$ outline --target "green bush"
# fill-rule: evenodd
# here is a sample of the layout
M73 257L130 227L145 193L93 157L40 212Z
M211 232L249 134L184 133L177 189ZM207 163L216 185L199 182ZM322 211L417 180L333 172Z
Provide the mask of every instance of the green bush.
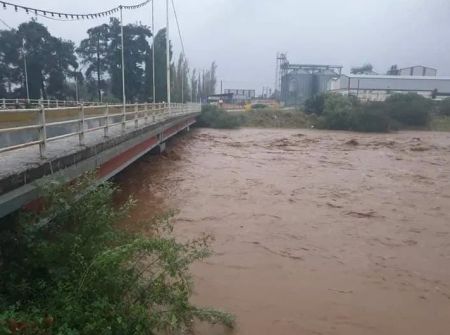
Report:
M362 105L360 108L353 111L352 130L363 132L388 132L392 127L390 119L386 113L384 104L380 102L373 102Z
M264 109L269 107L268 105L260 103L256 103L258 104L254 104L250 107L253 109Z
M429 122L432 103L430 100L420 95L413 93L406 94L393 94L386 99L385 104L386 111L389 117L403 125L410 126L426 126Z
M44 210L40 216L24 216L16 223L11 219L1 225L0 238L0 334L64 334L103 335L179 333L185 332L194 318L214 322L222 322L231 327L234 319L226 313L194 306L189 301L192 290L191 278L188 271L190 263L208 256L208 239L204 238L183 244L176 241L172 235L168 215L149 222L156 233L150 238L128 234L114 228L114 224L123 218L132 202L127 202L119 211L114 208L112 198L114 187L107 183L95 188L90 193L84 191L92 185L92 178L83 178L70 186L52 188L43 202ZM86 193L80 198L79 193Z
M359 131L364 132L388 132L391 128L391 121L386 112L384 103L377 102L362 104L356 98L351 96L335 95L327 95L325 98L324 109L323 113L318 122L319 126L326 129Z
M353 112L355 107L353 101L349 97L337 94L333 94L331 95L327 95L324 105L323 118L323 123L324 127L328 129L341 130L351 130L353 123Z
M325 101L328 95L326 94L318 94L320 95L315 95L312 97L306 100L304 104L304 110L306 114L311 114L320 115L323 113L325 106Z
M439 102L438 107L438 111L440 115L446 116L450 116L450 98L447 98Z
M212 105L204 105L200 115L197 119L197 126L201 127L225 129L230 129L239 128L242 122L241 117L227 112L225 110L221 109L216 106Z

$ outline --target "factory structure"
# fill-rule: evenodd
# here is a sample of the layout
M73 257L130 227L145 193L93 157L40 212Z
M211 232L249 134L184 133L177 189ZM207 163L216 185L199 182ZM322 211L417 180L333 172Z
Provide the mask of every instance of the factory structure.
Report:
M302 105L309 97L326 92L332 92L345 95L353 95L364 101L383 101L390 95L394 93L416 93L432 99L441 99L450 96L450 77L438 76L437 69L419 65L400 69L393 65L388 75L368 74L360 74L348 75L342 74L342 66L335 65L290 64L285 54L278 54L276 75L275 92L276 97L286 106Z
M342 73L342 66L336 65L293 64L287 60L286 54L278 54L277 57L276 83L275 94L278 99L288 106L303 104L308 98L324 92L328 90L328 84L331 79L340 77Z

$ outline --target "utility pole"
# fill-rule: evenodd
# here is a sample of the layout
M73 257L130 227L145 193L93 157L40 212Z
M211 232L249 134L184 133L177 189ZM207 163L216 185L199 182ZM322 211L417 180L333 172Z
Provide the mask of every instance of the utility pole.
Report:
M184 81L185 75L184 58L185 57L184 53L182 53L183 57L183 61L181 65L182 69L181 67L181 102L183 105L184 101Z
M169 0L166 0L166 66L167 76L166 74L167 82L167 103L169 104L169 108L170 108L171 100L171 88L170 67L170 55L169 26Z
M98 33L97 36L97 82L98 98L101 103L102 98L101 95L101 90L100 83L101 79L100 68L100 38Z
M155 29L154 10L154 0L151 1L152 5L151 9L152 11L152 32L153 36L152 40L153 44L152 49L152 84L153 90L152 94L153 98L152 99L154 104L156 101L156 96L155 77Z
M126 110L126 101L125 82L125 71L124 52L124 39L123 20L123 9L122 5L119 6L120 10L121 32L121 47L122 67L122 83L123 103L123 117L125 116Z
M23 39L22 42L23 42L22 49L23 56L24 62L24 66L25 80L26 86L27 102L29 102L30 101L29 90L28 78L27 65L25 47L25 39Z
M223 94L223 80L221 80L220 84L221 90L220 88L220 93Z

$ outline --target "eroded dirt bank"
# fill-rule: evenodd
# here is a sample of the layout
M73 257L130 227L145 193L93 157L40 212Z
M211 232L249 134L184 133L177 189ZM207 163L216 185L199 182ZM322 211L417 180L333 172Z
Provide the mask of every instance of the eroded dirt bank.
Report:
M363 334L448 334L450 327L450 133L404 132L397 134L377 135L299 130L242 129L236 131L196 130L171 146L168 156L145 159L134 165L117 179L125 194L133 194L140 204L133 210L131 222L150 217L169 208L177 208L176 233L182 238L191 238L206 232L215 236L213 247L216 254L205 262L193 267L197 303L226 309L237 316L238 328L232 333L241 335L322 334L358 335ZM197 334L225 334L221 327L209 328L199 324ZM131 229L145 232L146 226L135 224Z

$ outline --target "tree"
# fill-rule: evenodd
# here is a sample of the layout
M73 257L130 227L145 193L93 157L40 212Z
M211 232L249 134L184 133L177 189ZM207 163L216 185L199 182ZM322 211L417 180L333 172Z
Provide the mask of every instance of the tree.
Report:
M373 66L369 63L368 63L359 67L355 67L351 68L351 74L368 74L372 72L373 72Z
M108 55L109 27L106 23L105 24L92 28L87 31L89 37L81 41L80 45L77 49L78 54L82 60L82 64L87 66L85 73L87 79L92 79L93 75L95 74L97 78L97 84L98 100L101 101L101 90L105 88L105 84L102 80L102 74L108 71L109 67L107 59Z
M182 53L181 53L178 59L174 77L172 82L174 83L173 100L176 102L184 102L190 100L191 91L190 84L188 77L189 73L189 66L187 60Z
M27 59L28 82L30 97L36 99L41 97L41 93L44 98L63 98L68 88L66 84L66 79L77 69L78 65L74 52L74 46L73 42L60 39L52 36L48 31L46 27L34 20L19 25L18 30L0 31L0 57L1 61L0 72L2 79L1 83L3 88L0 91L10 97L23 97L26 95L24 63L24 55Z
M153 47L155 48L155 71L156 101L158 102L167 101L167 86L166 63L166 29L162 29L156 34ZM169 58L172 59L172 47L170 44L170 54Z
M104 24L88 30L88 38L82 41L77 51L82 59L83 64L87 66L86 75L87 79L92 79L92 75L95 74L97 78L97 86L99 101L102 89L107 89L115 98L122 99L122 72L121 29L119 20L115 18L111 18L109 24ZM126 95L128 101L146 100L150 93L146 84L150 74L147 69L151 63L151 58L149 64L149 58L151 53L151 49L147 39L152 36L152 32L147 26L139 24L129 24L123 27L124 33L124 46L125 80Z
M216 74L217 66L214 61L211 65L210 69L206 71L203 71L202 74L201 78L199 78L199 93L200 97L204 100L209 96L215 94L215 93L217 82Z
M12 97L13 91L13 86L19 83L23 70L18 63L20 56L20 48L21 46L20 41L17 37L17 30L4 30L0 32L0 92L4 98L5 96Z

